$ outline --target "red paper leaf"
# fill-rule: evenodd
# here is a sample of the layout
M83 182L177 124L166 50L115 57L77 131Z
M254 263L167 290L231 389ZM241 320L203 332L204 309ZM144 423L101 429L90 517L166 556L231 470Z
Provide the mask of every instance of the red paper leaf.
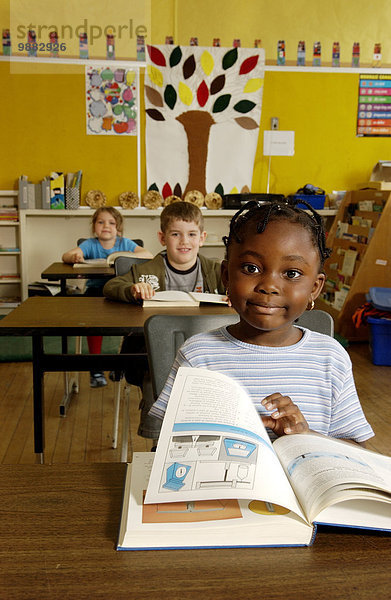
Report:
M208 87L204 81L202 81L198 88L197 93L197 99L200 107L206 106L205 105L208 99L209 95Z
M172 190L170 185L166 182L163 187L162 191L162 195L164 199L172 195Z
M258 62L259 57L260 56L256 55L250 57L243 61L243 62L240 67L239 73L240 75L248 73L254 69Z
M162 52L157 48L153 46L147 45L148 53L152 62L157 65L165 67L166 65L166 60Z

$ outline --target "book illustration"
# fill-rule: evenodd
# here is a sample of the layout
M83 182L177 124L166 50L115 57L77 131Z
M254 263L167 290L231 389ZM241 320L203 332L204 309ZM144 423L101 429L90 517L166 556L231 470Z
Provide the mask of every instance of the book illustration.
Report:
M244 487L252 489L254 483L255 465L257 458L258 445L251 441L241 438L231 438L220 436L190 435L186 436L173 436L167 450L167 460L165 464L161 484L161 490L178 491L185 487L187 489L199 489L209 487L221 488L234 487ZM169 458L187 458L186 462L170 462Z

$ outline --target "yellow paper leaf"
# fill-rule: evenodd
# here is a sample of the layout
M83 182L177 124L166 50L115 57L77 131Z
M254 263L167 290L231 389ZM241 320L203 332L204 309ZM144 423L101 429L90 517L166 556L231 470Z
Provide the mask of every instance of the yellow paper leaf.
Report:
M163 76L160 70L155 67L152 65L148 65L147 68L148 75L152 83L160 87L164 86L163 85Z
M200 63L203 70L206 75L211 75L209 74L213 71L214 65L214 61L212 56L209 52L205 50L202 55L201 58Z
M181 100L185 105L190 106L193 100L193 94L191 90L187 85L182 82L179 82L178 89L178 94Z
M256 91L262 87L265 81L261 78L253 78L248 81L245 86L243 92L248 93L254 92Z
M126 76L126 82L128 86L131 86L135 78L135 72L133 71L127 71Z
M237 188L238 187L234 186L229 193L231 194L235 194L239 193Z

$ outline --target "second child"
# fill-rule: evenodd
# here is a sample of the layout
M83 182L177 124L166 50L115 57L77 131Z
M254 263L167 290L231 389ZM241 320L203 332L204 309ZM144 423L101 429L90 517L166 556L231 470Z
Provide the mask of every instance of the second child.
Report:
M185 202L176 202L164 208L161 214L160 222L159 241L167 249L157 255L150 261L133 265L129 273L109 280L103 288L104 295L115 300L133 303L140 303L144 300L152 298L156 291L175 290L216 293L224 294L224 286L221 279L221 266L219 262L200 255L199 250L206 238L202 211L193 204ZM147 438L158 439L162 421L147 414L154 400L144 394L140 405L141 411L140 423L138 434ZM143 388L144 377L148 371L148 363L145 357L138 357L132 361L132 366L125 373L126 380L131 384ZM121 352L128 353L145 352L145 341L143 336L129 335L124 341Z

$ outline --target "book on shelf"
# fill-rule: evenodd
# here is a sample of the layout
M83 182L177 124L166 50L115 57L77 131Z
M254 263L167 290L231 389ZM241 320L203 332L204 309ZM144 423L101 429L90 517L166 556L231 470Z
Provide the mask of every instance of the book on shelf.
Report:
M359 445L312 433L281 436L272 443L250 398L239 384L225 375L203 369L179 367L163 422L156 453L135 453L131 464L127 466L121 522L117 550L173 548L289 546L309 545L313 543L318 525L327 525L391 531L391 458L365 449Z
M223 304L227 305L227 297L221 294L217 294L204 292L189 292L170 290L165 291L156 292L152 299L143 301L143 306L147 308L150 307L175 307L198 306L205 303L207 304L212 303Z
M81 262L72 264L74 268L88 268L92 266L101 267L105 267L114 265L115 259L120 256L131 257L135 257L135 253L130 251L117 251L110 254L107 258L85 259Z

